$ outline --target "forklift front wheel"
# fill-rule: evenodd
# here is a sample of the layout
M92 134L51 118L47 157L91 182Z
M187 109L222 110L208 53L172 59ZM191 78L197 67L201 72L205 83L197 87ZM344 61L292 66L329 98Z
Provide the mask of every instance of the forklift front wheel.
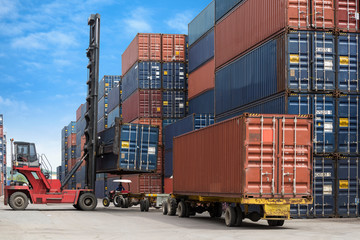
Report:
M89 192L85 192L87 193L84 193L80 196L78 201L78 205L80 208L80 209L85 211L94 210L96 208L97 204L97 200L94 194Z
M23 210L27 207L29 202L26 194L22 192L15 192L10 196L9 203L10 207L14 210Z
M104 207L109 207L110 203L110 201L108 197L105 197L102 202Z

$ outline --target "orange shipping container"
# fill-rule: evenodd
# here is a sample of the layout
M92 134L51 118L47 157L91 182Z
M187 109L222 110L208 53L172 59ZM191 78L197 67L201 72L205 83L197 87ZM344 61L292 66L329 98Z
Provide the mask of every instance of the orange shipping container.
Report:
M311 178L312 168L312 117L308 116L286 115L277 115L243 114L243 115L178 137L174 138L173 163L174 194L222 197L241 197L245 198L258 197L281 198L307 198L312 196Z
M216 60L212 59L199 68L193 72L189 74L188 85L188 96L189 100L190 100L195 97L206 91L214 88L215 86L215 61Z
M122 175L121 178L124 179L128 179L132 181L130 185L130 190L127 183L123 185L125 189L133 193L162 193L162 183L161 176L158 174L133 174L131 175Z
M71 146L76 146L76 133L74 133L70 134L67 138L67 144L68 148L71 148Z
M164 181L164 193L169 194L173 193L173 178L165 178Z
M168 62L177 61L182 61L182 62L186 61L186 36L184 35L172 34L163 34L162 37L162 61Z

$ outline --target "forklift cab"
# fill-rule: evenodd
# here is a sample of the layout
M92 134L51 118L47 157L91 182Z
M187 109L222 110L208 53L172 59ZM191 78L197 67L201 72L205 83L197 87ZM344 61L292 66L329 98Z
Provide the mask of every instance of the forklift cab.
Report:
M20 142L14 142L15 156L15 160L17 164L17 166L21 167L22 166L35 167L40 167L39 160L36 153L35 145L34 143Z

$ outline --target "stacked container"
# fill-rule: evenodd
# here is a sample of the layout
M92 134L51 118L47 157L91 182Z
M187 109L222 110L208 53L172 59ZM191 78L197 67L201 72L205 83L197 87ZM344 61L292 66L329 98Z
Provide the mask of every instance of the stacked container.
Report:
M4 115L0 114L0 195L1 197L4 193L4 188L6 181L6 140L6 136L4 135L3 124L3 116Z
M121 76L115 75L106 75L100 80L98 90L98 117L97 122L98 120L97 129L99 133L108 127L108 115L109 111L108 106L109 102L108 101L108 95L109 93L113 88L118 86L120 81L121 81Z
M122 118L122 100L121 102L122 94L122 85L120 80L119 85L110 90L108 97L108 127L110 127L114 126L116 117L117 118Z
M61 134L61 174L60 179L65 179L68 173L69 156L68 155L68 143L67 139L68 131L68 127L66 126L62 129Z
M122 107L123 113L122 117L124 122L143 124L158 126L159 130L157 170L155 175L142 175L134 176L134 181L139 182L137 186L141 186L140 181L145 185L140 189L150 189L154 188L162 190L162 183L161 178L164 166L163 155L162 130L163 126L173 122L186 116L187 110L187 38L185 35L171 34L151 34L139 33L134 39L122 56L122 70L123 74L122 83L122 99L123 103ZM160 181L148 181L150 179L160 179ZM146 186L146 184L151 184L155 186Z
M214 34L215 12L215 1L212 1L189 25L189 75L188 86L189 108L189 113L208 114L214 114L214 95L215 77L214 73L215 71L214 48Z
M353 217L359 215L359 137L360 131L358 118L360 109L359 100L359 72L360 62L358 1L336 0L324 1L300 0L293 1L263 0L218 1L215 5L216 24L215 29L215 96L216 122L222 121L246 112L280 114L312 114L314 118L314 146L313 150L314 204L310 206L292 206L292 215L299 217L334 217Z

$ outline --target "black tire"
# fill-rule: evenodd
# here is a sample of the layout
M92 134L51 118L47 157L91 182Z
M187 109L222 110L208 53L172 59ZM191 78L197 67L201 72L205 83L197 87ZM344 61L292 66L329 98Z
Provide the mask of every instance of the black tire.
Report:
M163 215L167 215L168 213L168 205L167 201L163 201L162 206L162 211Z
M283 220L278 220L277 222L277 226L283 226L285 221Z
M78 210L81 210L78 204L74 204L73 207Z
M145 203L143 199L141 199L140 202L140 211L143 212L145 211Z
M149 199L145 199L144 202L144 211L147 212L149 211L150 205Z
M278 226L277 223L278 225L278 220L267 220L269 226Z
M177 215L182 218L185 217L187 217L187 207L185 202L184 201L180 201L177 207Z
M121 207L122 201L122 200L121 196L117 195L115 197L114 195L113 203L115 207Z
M110 199L107 197L105 197L102 201L104 207L109 207L110 203Z
M230 206L228 206L225 212L225 222L226 226L231 227L233 227L235 225L236 219L236 212L234 207Z
M242 210L240 206L236 206L235 208L236 214L235 226L241 226L242 224L243 217L242 214Z
M93 193L87 192L85 193L83 193L79 198L78 203L77 203L80 209L84 211L88 211L93 210L96 208L97 204L97 199Z
M10 207L14 210L25 210L28 205L29 201L29 200L26 194L22 192L15 192L10 196L9 203Z
M129 208L129 198L124 198L124 208Z
M177 205L176 199L172 198L169 198L168 201L168 215L170 216L174 216L176 215Z

